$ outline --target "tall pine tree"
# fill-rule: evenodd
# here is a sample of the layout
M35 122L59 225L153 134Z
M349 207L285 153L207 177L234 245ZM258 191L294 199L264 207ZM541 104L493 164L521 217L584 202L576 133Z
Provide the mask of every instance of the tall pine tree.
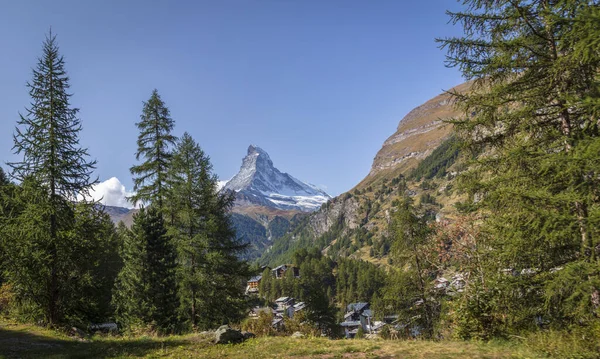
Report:
M207 220L211 214L211 208L215 200L213 188L216 178L211 173L212 166L209 159L186 131L177 145L169 174L170 198L172 202L170 209L173 213L168 216L173 219L171 232L176 241L179 255L179 282L181 286L181 296L183 312L193 327L197 326L198 320L202 313L198 313L198 304L204 287L208 286L202 268L206 266L207 237L209 233Z
M453 21L463 25L465 36L439 40L448 51L448 65L459 69L473 84L469 93L453 93L458 105L464 110L465 118L453 121L463 141L480 156L463 179L464 187L470 192L483 216L484 258L485 279L473 298L490 298L483 306L470 306L473 320L489 322L489 318L497 318L495 328L485 325L473 326L490 330L519 331L547 321L559 327L565 324L581 325L600 315L600 279L598 274L599 180L600 175L598 113L600 55L596 44L600 30L599 1L522 1L469 1L464 12L449 13Z
M229 194L219 193L217 189L217 178L212 173L212 166L208 157L189 134L185 133L178 143L174 156L168 182L169 188L170 207L167 211L172 222L171 233L176 239L179 256L179 275L183 312L188 322L195 327L208 328L225 323L235 322L243 317L246 304L243 292L243 285L249 274L248 264L239 260L238 256L245 250L246 246L238 241L229 219L229 212L233 199Z
M163 211L167 194L166 181L172 153L170 146L175 145L176 137L171 133L175 122L170 116L170 112L155 89L152 93L150 99L144 103L140 121L136 124L140 132L137 142L138 148L136 155L136 160L143 160L141 164L132 166L130 170L133 177L135 194L129 198L135 203L141 202L147 204L151 203Z
M77 268L66 269L75 262L69 250L69 233L73 225L73 216L72 203L78 195L85 195L96 181L91 177L95 166L95 161L89 161L87 150L80 147L78 135L81 130L81 121L77 117L78 109L70 106L69 80L56 41L56 37L50 32L43 45L43 53L33 71L33 80L27 84L31 100L31 107L26 109L26 114L20 116L14 137L14 152L23 156L22 161L10 163L15 178L32 186L38 186L39 190L23 191L34 195L36 199L29 203L25 200L26 211L30 217L17 219L14 223L13 234L20 235L20 239L29 234L19 231L26 225L19 220L28 222L37 217L39 228L43 230L36 239L44 243L36 248L39 262L37 283L32 282L33 278L26 279L23 272L16 276L34 285L43 287L36 296L31 296L29 300L44 306L43 311L46 319L51 325L61 321L68 310L63 299L68 289L65 285L72 274L66 272ZM34 253L21 258L29 261ZM37 201L41 206L29 208Z
M134 217L134 221L131 231L121 226L118 230L123 237L122 257L124 265L118 276L115 287L113 302L116 309L117 320L122 324L128 327L144 327L164 333L170 333L178 330L178 301L176 271L176 250L166 229L162 214L152 206L147 209L142 208Z

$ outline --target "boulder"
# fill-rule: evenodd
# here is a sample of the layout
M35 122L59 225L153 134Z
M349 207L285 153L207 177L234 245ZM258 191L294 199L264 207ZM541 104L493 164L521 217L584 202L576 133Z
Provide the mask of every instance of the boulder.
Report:
M296 338L303 338L304 336L304 334L298 331L294 332L291 336L291 337Z
M215 343L218 344L240 343L245 340L244 335L240 331L233 329L227 325L223 325L216 330L215 335Z
M79 337L77 338L83 339L86 337L86 333L82 330L76 327L72 327L69 332L70 336Z
M244 338L244 340L248 340L249 339L257 337L254 335L256 334L246 331L242 331L241 333Z

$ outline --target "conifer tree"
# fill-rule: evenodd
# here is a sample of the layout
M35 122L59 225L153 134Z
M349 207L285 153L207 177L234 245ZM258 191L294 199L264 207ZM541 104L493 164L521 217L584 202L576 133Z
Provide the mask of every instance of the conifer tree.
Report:
M207 221L211 214L211 210L216 199L214 191L215 176L211 174L212 166L209 159L190 135L186 132L179 141L175 150L171 167L169 173L169 198L173 202L169 209L170 213L169 217L173 219L171 232L176 241L179 255L179 270L178 274L180 286L183 311L193 327L197 326L198 318L202 315L197 310L202 291L207 284L203 272L206 265L207 237L210 233Z
M400 267L408 265L408 269L398 273L392 279L404 284L408 281L412 284L406 288L400 288L402 295L395 294L403 300L405 305L397 308L400 313L405 313L407 317L418 316L423 333L427 337L432 338L435 318L436 304L432 300L429 279L433 275L425 254L430 253L427 247L430 231L424 216L418 215L410 197L404 197L397 204L390 227L394 240L392 247L392 257ZM399 289L395 284L392 288Z
M178 326L177 312L178 304L176 273L176 250L166 229L162 215L156 208L151 207L147 209L142 208L135 216L131 231L120 226L119 231L123 236L123 247L122 251L123 267L118 276L115 287L113 302L116 309L117 321L129 327L149 327L164 333L174 332Z
M14 152L23 156L22 161L9 164L13 171L12 175L21 182L28 180L31 185L40 186L40 191L32 190L37 196L44 192L47 198L38 198L43 205L37 208L31 208L30 216L34 216L41 221L39 225L45 230L39 235L45 238L38 254L44 258L35 269L42 275L37 285L46 287L39 293L43 300L31 299L39 304L43 301L46 320L51 324L55 324L64 319L65 310L63 297L68 274L64 272L65 268L74 263L75 259L69 256L68 233L72 228L73 218L72 202L79 195L85 195L96 181L91 178L95 165L95 161L89 161L87 150L80 147L78 136L81 129L81 121L77 117L78 109L70 106L69 80L64 65L64 60L59 51L55 36L50 31L43 45L42 54L33 73L33 79L27 85L31 99L31 107L26 109L26 114L20 116L14 137ZM21 225L16 221L14 235ZM19 274L19 278L26 278Z
M175 144L176 138L172 133L174 121L170 116L170 112L155 89L147 102L144 102L141 119L136 125L140 131L137 142L138 148L136 155L136 160L144 162L129 169L133 176L135 194L130 198L135 204L139 202L147 204L151 203L162 211L164 208L167 191L166 181L172 155L170 147Z
M471 92L453 94L465 117L453 121L462 140L479 156L476 163L461 180L483 215L483 248L488 249L482 271L486 277L474 298L493 298L485 307L471 306L475 320L487 321L498 317L497 326L491 330L515 331L534 328L537 322L549 320L555 326L587 323L600 313L600 280L596 269L599 264L595 249L598 245L598 176L600 172L598 157L598 112L600 55L596 44L600 29L598 1L465 1L466 11L449 14L453 21L463 25L465 36L439 40L448 51L448 65L459 68L472 85Z
M192 326L206 328L239 320L243 315L246 304L243 291L245 282L250 273L247 263L239 260L238 256L247 248L237 240L228 213L233 202L231 195L217 192L217 178L212 173L212 166L209 158L187 132L178 143L170 170L168 183L171 206L167 211L172 222L171 232L176 239L179 255L179 275L183 308L186 317Z

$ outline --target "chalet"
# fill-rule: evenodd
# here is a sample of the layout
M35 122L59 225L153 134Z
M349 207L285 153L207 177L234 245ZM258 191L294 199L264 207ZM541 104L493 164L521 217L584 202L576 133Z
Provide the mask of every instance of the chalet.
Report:
M370 333L371 329L371 325L373 314L369 307L369 303L364 302L354 303L348 305L344 317L344 322L339 324L344 328L345 332L346 338L353 338L361 327L366 333Z
M298 302L293 306L294 310L294 314L295 313L304 309L305 307L306 309L306 304L303 302Z
M294 309L295 299L290 297L279 297L275 302L276 306L275 311L276 314L278 314L282 316L293 317Z
M258 293L259 289L259 285L262 278L262 275L252 277L247 283L246 293Z
M272 273L275 278L280 279L284 278L285 273L289 270L292 270L294 275L296 278L300 277L299 268L291 265L283 264L271 270Z
M253 319L258 319L262 312L268 315L272 313L272 309L269 307L257 307L259 306L252 308L249 314L249 317Z

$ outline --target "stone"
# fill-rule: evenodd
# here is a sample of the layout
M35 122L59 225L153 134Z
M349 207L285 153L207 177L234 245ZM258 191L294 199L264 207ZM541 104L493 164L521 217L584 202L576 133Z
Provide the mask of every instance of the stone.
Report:
M215 344L219 344L240 343L244 341L245 339L241 332L237 330L233 329L227 325L223 325L216 330L215 335Z
M70 331L70 335L78 337L82 339L86 337L86 333L82 330L76 327L72 327Z
M248 340L249 339L257 337L254 335L256 334L246 331L242 331L241 333L244 338L244 340Z

